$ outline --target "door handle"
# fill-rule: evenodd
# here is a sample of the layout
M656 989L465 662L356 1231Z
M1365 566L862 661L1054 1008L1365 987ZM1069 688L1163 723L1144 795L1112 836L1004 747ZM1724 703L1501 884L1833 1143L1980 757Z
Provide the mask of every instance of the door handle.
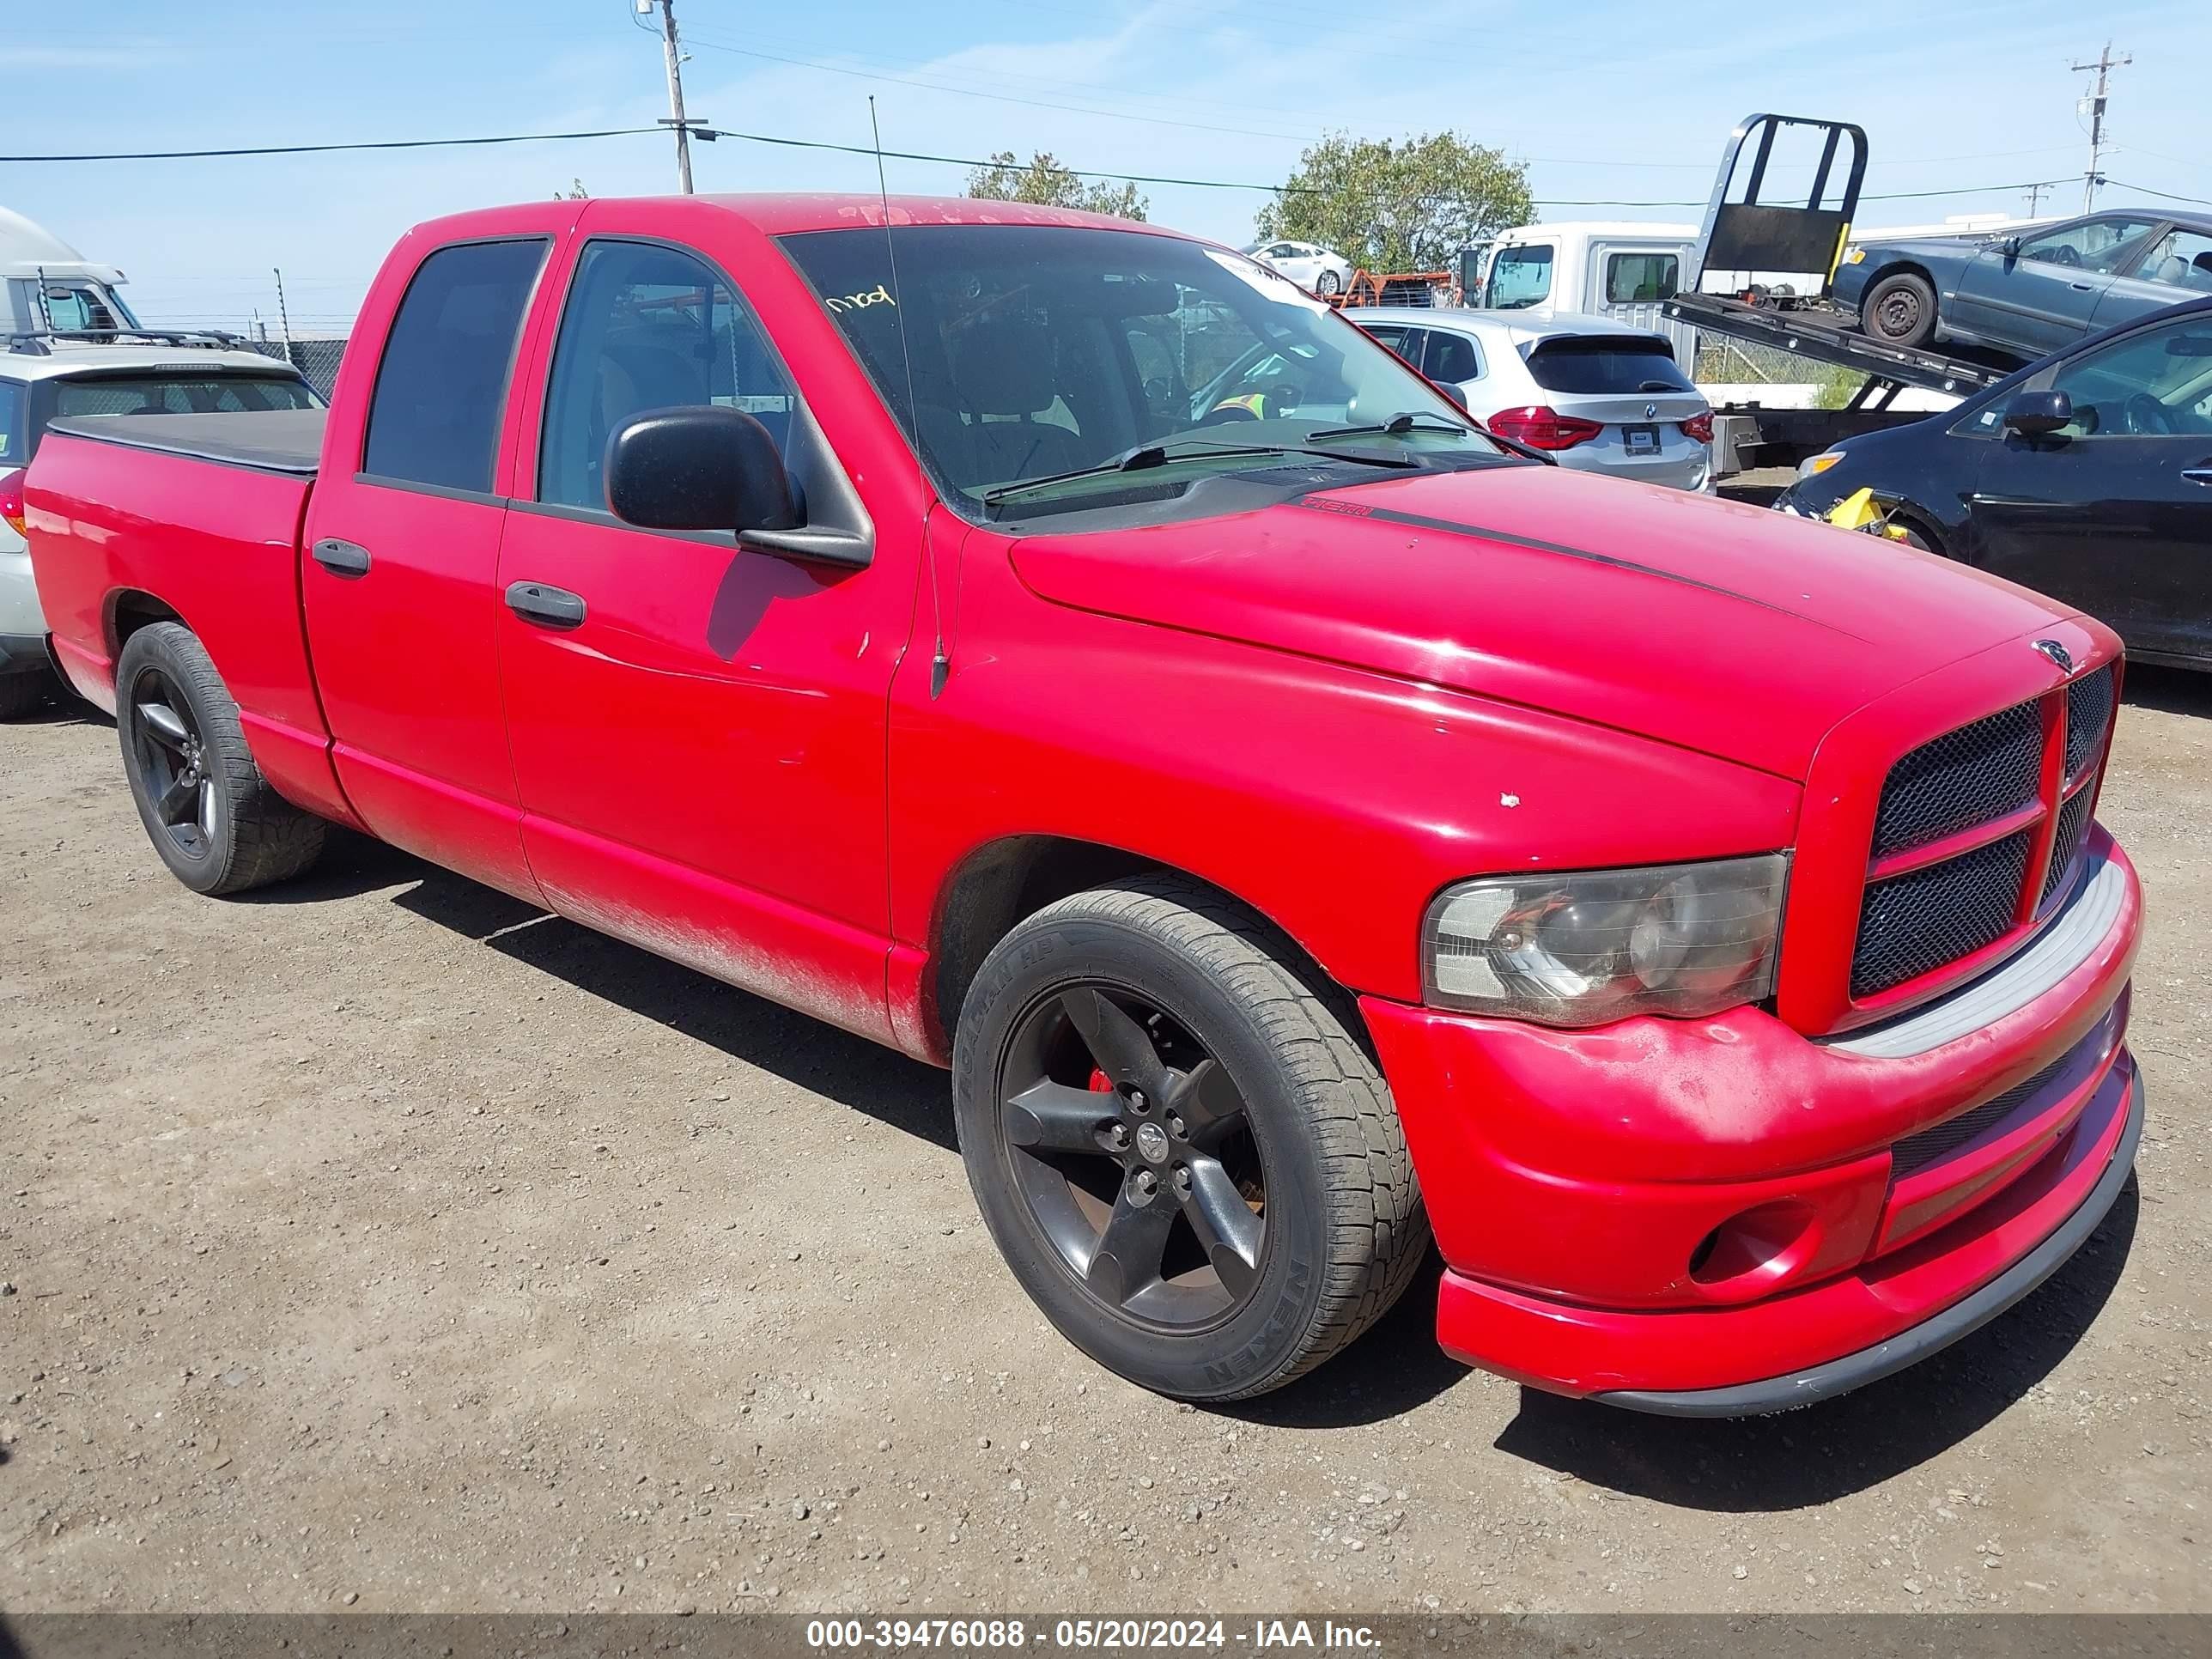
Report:
M2212 467L2197 468L2184 470L2180 476L2185 480L2201 485L2212 487Z
M2087 292L2093 291L2094 285L2085 282L2074 282L2069 284L2070 288L2075 291Z
M580 626L586 617L586 601L576 593L547 585L526 580L514 582L506 590L505 599L510 609L525 620L546 626L569 629Z
M351 542L337 538L324 538L313 544L311 556L314 561L335 575L345 578L357 578L369 573L372 560L368 550Z

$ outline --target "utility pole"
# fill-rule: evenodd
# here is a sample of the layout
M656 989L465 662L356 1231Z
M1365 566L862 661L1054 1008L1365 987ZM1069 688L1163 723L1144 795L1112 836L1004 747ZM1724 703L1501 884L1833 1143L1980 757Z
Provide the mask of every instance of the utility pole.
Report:
M2041 195L2049 186L2039 182L2031 184L2027 188L2027 209L2026 216L2032 221L2036 217Z
M664 50L671 109L670 124L674 129L680 188L684 194L693 194L689 126L685 115L680 68L681 56L672 0L638 0L641 11L658 8L661 15Z
M2071 67L2076 72L2095 71L2096 78L2094 92L2076 108L2085 108L2091 117L2089 166L2085 176L2084 213L2094 210L2095 190L2104 182L2100 169L2104 142L2104 120L2106 111L2109 72L2113 69L2132 64L2130 52L2114 58L2109 40L2094 63L2075 63Z

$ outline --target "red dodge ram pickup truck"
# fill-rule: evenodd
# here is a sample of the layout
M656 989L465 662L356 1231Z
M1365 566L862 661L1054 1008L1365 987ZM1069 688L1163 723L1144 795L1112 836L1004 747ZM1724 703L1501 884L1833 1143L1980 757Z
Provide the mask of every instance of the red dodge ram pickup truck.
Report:
M2131 1170L2143 1097L2123 1037L2141 905L2132 866L2093 817L2122 672L2115 636L2069 608L1951 563L1760 511L1554 469L1498 443L1360 330L1241 256L1156 228L994 202L706 197L522 205L434 222L404 237L372 288L327 412L58 422L28 473L28 534L58 659L84 696L114 709L130 786L158 854L194 890L226 894L303 871L335 822L952 1071L953 1113L977 1203L1015 1276L1065 1334L1115 1371L1172 1396L1221 1401L1279 1387L1354 1340L1441 1248L1438 1337L1450 1352L1541 1388L1655 1412L1729 1415L1798 1406L1893 1371L1998 1314L2057 1267L2100 1220Z

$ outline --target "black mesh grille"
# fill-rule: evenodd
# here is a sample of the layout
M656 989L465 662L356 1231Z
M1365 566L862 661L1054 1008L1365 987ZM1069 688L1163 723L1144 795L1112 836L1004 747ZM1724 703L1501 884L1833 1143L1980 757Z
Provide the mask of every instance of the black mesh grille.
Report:
M2070 1052L2038 1073L1980 1105L1897 1143L1893 1149L1893 1179L1906 1176L1929 1165L2012 1115L2058 1078L2074 1057Z
M1862 999L1949 963L1992 943L2009 929L2018 904L2035 828L2032 826L1963 855L1870 884L1866 888L1850 975L1850 995Z
M2035 702L2016 705L1942 736L1908 753L1893 767L1885 783L1874 836L1873 856L1878 859L2003 816L2034 800L2038 791L2042 757L2041 719Z
M2090 819L2090 802L2094 791L2094 784L2087 785L2068 799L2060 811L2051 859L2039 900L2039 908L2063 889L2070 875Z
M2068 689L2068 703L2065 773L2070 780L2090 759L2101 742L2113 711L2114 684L2110 665L2075 682Z

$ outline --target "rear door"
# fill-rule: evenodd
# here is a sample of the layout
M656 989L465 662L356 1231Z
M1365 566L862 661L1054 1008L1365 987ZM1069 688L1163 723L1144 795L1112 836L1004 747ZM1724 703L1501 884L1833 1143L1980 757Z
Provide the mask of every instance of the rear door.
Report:
M365 823L381 837L513 894L538 898L521 848L517 800L503 724L495 644L497 556L506 508L500 477L509 387L532 304L570 206L543 210L543 232L445 244L380 280L368 312L392 317L370 387L338 398L307 519L302 586L310 645L340 780Z
M2199 660L2212 659L2212 312L2161 324L2153 324L2049 367L2027 383L2025 388L2064 390L2074 402L2076 422L2057 437L2033 441L2009 434L1987 446L1970 514L1975 563L2077 606L2113 625L2133 650Z
M2212 233L2173 225L2143 240L2143 252L2116 275L2099 303L2092 322L2097 330L2115 326L2186 300L2212 295Z

